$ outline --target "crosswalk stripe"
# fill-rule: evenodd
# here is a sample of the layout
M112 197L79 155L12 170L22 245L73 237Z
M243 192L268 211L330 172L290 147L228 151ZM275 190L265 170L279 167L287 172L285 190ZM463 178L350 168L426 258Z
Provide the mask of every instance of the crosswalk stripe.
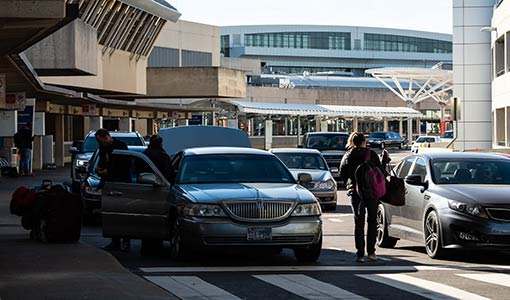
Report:
M475 280L484 282L503 286L508 287L510 287L510 275L504 274L490 274L485 273L481 274L457 274L455 275Z
M145 276L145 278L180 298L185 300L190 299L197 300L201 299L226 300L239 300L241 299L222 289L210 284L196 276Z
M452 287L443 284L430 281L403 274L371 274L367 275L359 274L356 276L363 278L388 285L429 299L438 300L464 299L477 300L488 300L490 299Z
M339 299L358 300L367 299L363 297L337 287L327 283L322 282L302 274L297 274L295 275L254 275L254 277L295 294L306 299Z

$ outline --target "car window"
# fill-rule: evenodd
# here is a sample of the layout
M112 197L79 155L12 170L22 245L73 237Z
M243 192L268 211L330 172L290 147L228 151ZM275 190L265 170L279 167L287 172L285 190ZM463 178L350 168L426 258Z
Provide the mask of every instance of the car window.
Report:
M384 133L380 132L374 132L370 134L369 137L370 138L384 138Z
M415 158L413 157L409 157L403 162L401 164L397 172L397 177L402 178L403 178L409 174L409 169L410 171L413 162Z
M348 135L344 134L312 134L314 135L309 135L307 141L306 148L310 148L320 150L345 150L346 144L347 146Z
M179 172L177 176L176 183L185 184L212 183L247 183L251 182L272 183L296 183L292 175L281 161L274 156L249 154L209 154L207 155L191 155L183 158Z
M434 171L434 181L438 184L510 184L510 160L493 160L495 161L486 160L482 161L473 159L458 159L454 160L434 160L432 163L432 167Z
M113 166L111 172L107 178L108 181L116 182L133 183L138 183L139 175L143 173L154 173L154 171L150 165L146 161L140 157L130 155L116 154L112 154Z
M123 142L128 146L143 146L145 145L144 141L137 136L125 136L119 137L112 134L113 137ZM99 148L98 142L97 141L94 135L89 135L85 140L81 151L84 152L93 152Z
M426 177L427 174L426 163L422 158L418 158L416 161L416 162L411 173L411 174L415 175L419 175L421 176L421 180L424 181Z
M289 169L311 169L326 170L328 169L322 158L320 154L308 153L274 153Z

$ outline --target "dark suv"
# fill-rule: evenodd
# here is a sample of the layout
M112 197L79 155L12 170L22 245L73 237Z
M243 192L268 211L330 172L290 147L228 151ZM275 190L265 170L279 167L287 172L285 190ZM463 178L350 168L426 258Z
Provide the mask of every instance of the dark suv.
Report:
M95 131L90 131L85 138L80 148L71 146L70 151L73 155L73 159L72 163L71 172L72 188L74 193L80 193L80 180L84 179L85 174L82 172L77 172L78 168L87 168L89 161L93 154L99 146L95 137ZM145 146L145 142L142 136L137 132L110 132L111 136L125 143L129 146Z
M397 147L400 149L404 148L405 144L405 140L398 133L392 132L373 132L368 136L367 146L374 148L378 148L382 149L392 147Z
M346 151L346 147L349 134L344 132L309 132L304 135L302 144L297 147L315 149L319 150L325 159L328 164L328 168L334 167L339 168L342 158ZM334 172L336 173L332 173L336 180L339 180L339 172Z

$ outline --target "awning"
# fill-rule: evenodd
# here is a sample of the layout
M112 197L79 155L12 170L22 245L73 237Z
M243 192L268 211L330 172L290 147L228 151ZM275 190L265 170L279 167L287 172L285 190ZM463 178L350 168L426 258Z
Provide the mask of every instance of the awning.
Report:
M276 103L254 102L232 100L229 102L237 106L240 113L252 113L264 115L310 115L336 117L369 117L380 118L384 117L393 118L418 118L423 116L420 112L408 107L381 107L359 106L316 105L310 104L294 104Z

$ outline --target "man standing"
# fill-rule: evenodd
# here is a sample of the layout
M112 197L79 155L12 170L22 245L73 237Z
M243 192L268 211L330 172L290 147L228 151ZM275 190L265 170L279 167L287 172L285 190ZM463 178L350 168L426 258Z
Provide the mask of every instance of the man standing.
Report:
M25 126L18 131L14 136L14 143L17 148L20 155L20 165L19 167L21 176L32 176L31 167L32 143L33 139L32 130L32 123L28 122Z
M102 188L104 181L111 180L114 175L115 167L119 168L121 166L114 166L114 161L112 158L112 152L115 150L128 150L127 145L123 142L112 137L107 129L98 129L95 134L95 137L99 145L99 159L96 171L101 177L101 182L98 188ZM103 248L108 250L119 249L123 251L128 251L130 247L130 239L123 239L122 244L121 243L120 237L112 238L111 243Z
M150 139L150 143L147 149L143 151L144 154L151 159L151 160L165 177L169 182L173 182L175 175L171 165L171 161L169 156L166 152L162 146L163 140L161 136L157 135L152 135Z

